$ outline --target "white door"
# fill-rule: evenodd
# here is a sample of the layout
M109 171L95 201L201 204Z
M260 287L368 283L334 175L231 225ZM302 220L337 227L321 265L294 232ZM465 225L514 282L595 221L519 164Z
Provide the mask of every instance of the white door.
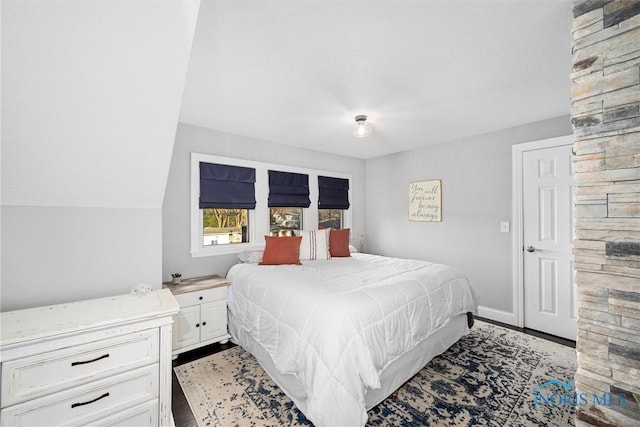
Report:
M573 185L570 144L561 146L528 151L523 152L522 166L523 176L523 236L524 250L523 254L524 278L524 326L533 329L572 340L576 339L577 328L576 311L576 297L571 257Z

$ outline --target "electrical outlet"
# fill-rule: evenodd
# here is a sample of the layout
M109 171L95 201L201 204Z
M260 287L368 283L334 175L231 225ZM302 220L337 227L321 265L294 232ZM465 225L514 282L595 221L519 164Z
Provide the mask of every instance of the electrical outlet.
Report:
M510 223L507 221L502 221L500 224L502 234L503 233L508 233L510 230Z

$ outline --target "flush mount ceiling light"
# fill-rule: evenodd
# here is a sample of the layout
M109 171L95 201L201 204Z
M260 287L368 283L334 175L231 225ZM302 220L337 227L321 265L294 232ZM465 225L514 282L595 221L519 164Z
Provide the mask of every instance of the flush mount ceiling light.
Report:
M358 138L362 138L366 137L371 134L372 130L371 124L367 122L367 115L356 115L355 118L355 123L353 129L353 135Z

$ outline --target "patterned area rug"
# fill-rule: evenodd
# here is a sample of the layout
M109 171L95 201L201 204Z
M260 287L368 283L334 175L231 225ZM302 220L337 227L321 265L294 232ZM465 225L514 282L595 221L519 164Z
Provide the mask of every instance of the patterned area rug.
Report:
M535 403L533 389L553 379L564 383L573 379L576 369L576 357L574 349L477 320L472 331L443 354L435 358L417 374L388 398L368 412L370 426L533 426L563 426L574 425L574 407ZM255 358L238 346L174 368L183 390L199 426L307 426L312 425L262 369Z

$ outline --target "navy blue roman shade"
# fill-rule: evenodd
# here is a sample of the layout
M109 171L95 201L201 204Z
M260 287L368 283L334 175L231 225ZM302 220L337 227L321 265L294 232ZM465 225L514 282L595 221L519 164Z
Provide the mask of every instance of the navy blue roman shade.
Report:
M318 209L341 209L345 210L350 208L348 191L349 189L349 180L340 178L318 176L319 195L318 202Z
M311 204L309 196L309 182L307 174L303 174L284 172L269 170L269 186L268 207L299 207L308 208Z
M199 205L200 209L209 208L254 209L256 205L255 194L255 186L256 174L254 168L208 163L200 162L200 194Z

